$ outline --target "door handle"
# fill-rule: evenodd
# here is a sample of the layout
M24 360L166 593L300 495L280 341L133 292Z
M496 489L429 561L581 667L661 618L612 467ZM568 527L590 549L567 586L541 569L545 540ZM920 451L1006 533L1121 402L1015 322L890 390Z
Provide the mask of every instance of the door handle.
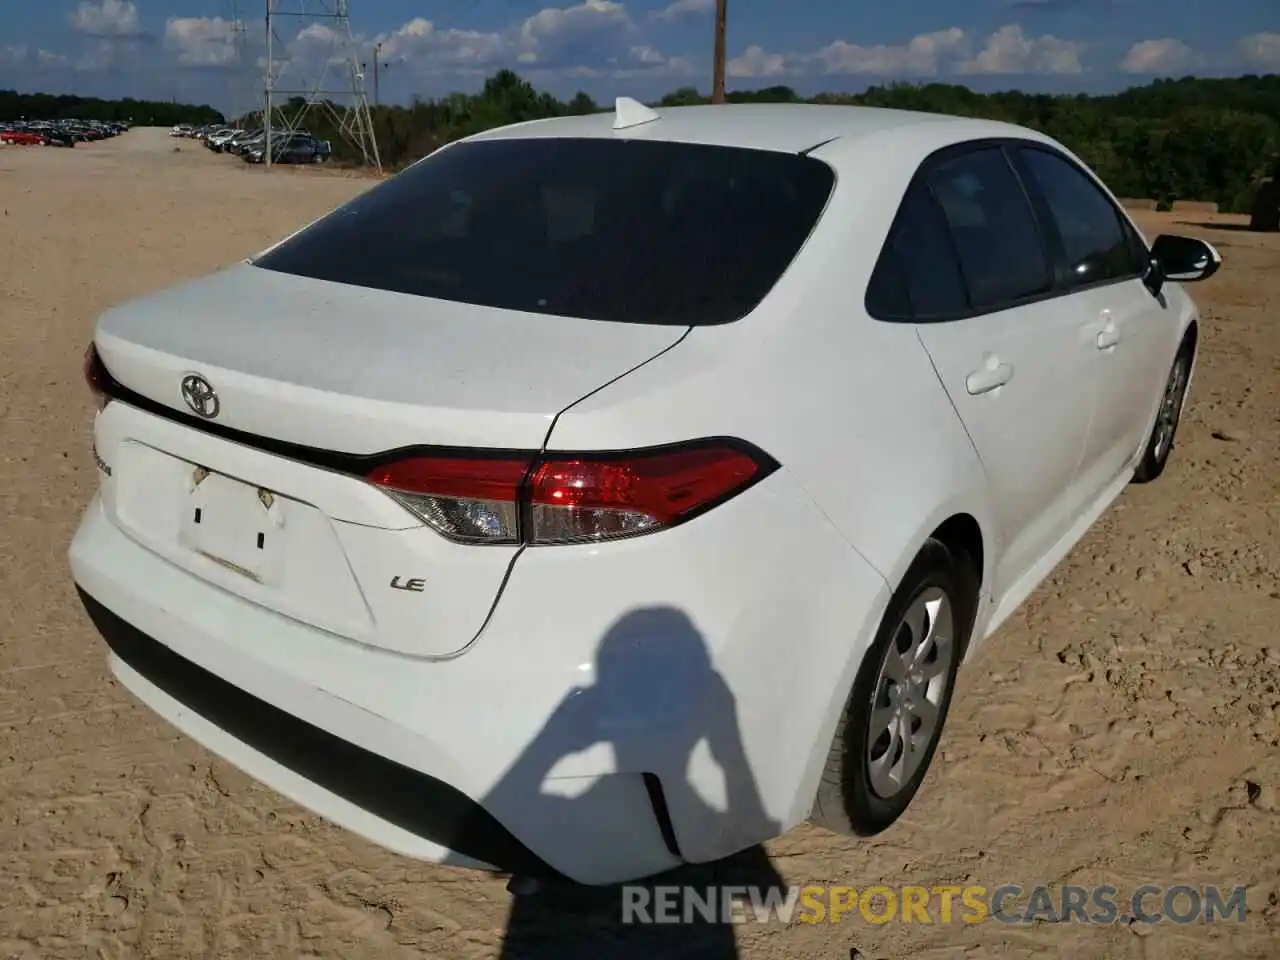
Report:
M1100 317L1102 326L1096 337L1096 345L1099 350L1105 350L1115 346L1121 339L1121 334L1115 322L1110 310L1103 310Z
M1098 350L1103 350L1108 349L1116 345L1121 339L1120 331L1112 324L1110 323L1097 334L1096 342Z
M966 387L969 395L979 395L992 391L1009 382L1013 374L1013 366L993 359L984 367L971 373L966 380Z

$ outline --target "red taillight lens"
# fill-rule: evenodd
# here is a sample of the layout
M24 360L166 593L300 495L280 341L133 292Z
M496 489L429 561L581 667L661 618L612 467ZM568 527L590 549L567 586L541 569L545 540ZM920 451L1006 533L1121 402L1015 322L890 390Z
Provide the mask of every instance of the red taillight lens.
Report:
M104 409L110 399L107 389L108 375L96 348L95 344L91 342L85 351L83 368L86 382L95 398L99 410Z
M754 458L739 450L717 445L615 458L554 459L541 462L530 480L528 494L531 509L532 543L559 543L624 537L671 526L723 500L755 480L763 467Z
M776 465L766 456L734 441L716 441L632 453L573 456L532 454L498 458L416 457L392 463L372 471L367 478L443 535L458 542L551 544L598 541L634 536L676 525L736 494L772 471Z
M519 540L519 494L522 482L528 471L530 458L476 458L414 457L376 468L366 477L370 482L382 488L411 512L449 539L468 543L513 543Z

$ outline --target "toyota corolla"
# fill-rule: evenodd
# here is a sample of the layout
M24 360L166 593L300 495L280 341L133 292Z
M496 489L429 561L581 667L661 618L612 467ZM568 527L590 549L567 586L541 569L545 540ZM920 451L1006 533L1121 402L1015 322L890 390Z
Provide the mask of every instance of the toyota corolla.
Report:
M285 795L375 842L413 857L602 884L723 857L810 819L845 833L873 834L894 823L919 789L939 741L959 666L1028 596L1130 482L1156 479L1169 459L1198 348L1198 313L1182 284L1212 276L1222 261L1209 244L1176 235L1145 239L1105 186L1062 144L1018 126L908 112L812 105L740 105L652 110L625 98L614 113L522 123L454 142L247 261L109 310L98 320L85 370L98 401L93 446L102 481L69 551L75 581L121 683L178 728Z

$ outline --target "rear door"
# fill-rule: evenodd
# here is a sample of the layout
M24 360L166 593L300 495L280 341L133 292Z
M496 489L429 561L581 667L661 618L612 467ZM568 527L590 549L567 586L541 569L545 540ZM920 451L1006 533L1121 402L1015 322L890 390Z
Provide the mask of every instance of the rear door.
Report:
M1090 497L1077 481L1077 469L1089 432L1094 387L1092 329L1064 300L1055 297L1051 258L1026 194L1001 145L970 146L935 156L926 164L907 195L892 240L918 333L986 469L999 528L1001 557L994 572L996 592L1003 591L1035 564L1064 534Z
M1094 329L1095 402L1090 438L1082 458L1080 474L1083 485L1103 489L1130 467L1148 432L1149 420L1172 361L1179 335L1178 319L1167 301L1153 296L1142 281L1150 259L1145 245L1119 208L1091 176L1063 154L1047 146L1027 144L1016 149L1019 168L1042 211L1042 217L1059 252L1062 286L1069 291L1068 302Z

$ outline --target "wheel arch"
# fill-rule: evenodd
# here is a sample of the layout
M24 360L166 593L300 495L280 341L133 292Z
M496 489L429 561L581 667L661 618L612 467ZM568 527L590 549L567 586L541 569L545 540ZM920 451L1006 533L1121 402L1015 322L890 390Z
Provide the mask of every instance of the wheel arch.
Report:
M991 594L998 550L993 513L981 497L976 495L951 499L939 505L901 541L902 545L891 568L881 571L891 589L897 589L911 565L929 540L938 540L954 553L966 554L972 561L980 602L982 597Z
M963 512L951 515L932 531L929 538L941 542L954 554L966 557L972 562L979 588L983 586L986 578L985 565L985 544L981 526L978 521L972 514Z
M964 635L957 655L959 663L963 664L973 629L981 613L984 588L991 563L987 538L977 514L987 516L986 510L952 508L942 510L922 527L911 549L904 551L900 566L886 582L888 590L887 605L872 628L872 637L884 629L885 618L894 607L894 599L912 581L912 569L924 556L932 556L935 562L941 561L939 546L952 556L966 558L955 574L961 588L972 587L972 594L957 605L964 607ZM853 700L858 694L858 680L867 663L865 648L862 659L853 665L850 691L839 704L829 724L833 733L819 774L812 779L812 798L809 815L811 821L841 834L865 836L852 827L842 801L838 799L839 781L831 779L833 770L840 769L837 759L845 748L845 728Z

